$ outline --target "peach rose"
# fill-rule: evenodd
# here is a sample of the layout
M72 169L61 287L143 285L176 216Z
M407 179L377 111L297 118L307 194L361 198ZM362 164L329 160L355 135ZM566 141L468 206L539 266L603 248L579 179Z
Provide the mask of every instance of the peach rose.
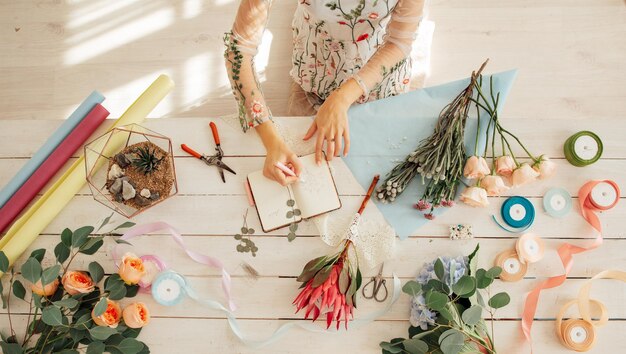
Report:
M59 284L59 282L58 278L52 282L42 287L42 285L41 280L37 281L36 283L31 285L31 291L36 294L45 297L50 296L54 294L58 288Z
M512 177L512 184L515 186L521 186L533 181L539 176L539 172L535 171L531 166L526 163L523 163L513 172Z
M150 319L150 314L145 304L139 302L128 305L123 311L123 317L125 325L130 328L139 328L143 327L149 323Z
M484 207L490 204L488 203L487 192L485 189L478 187L469 187L464 190L460 197L461 201L473 207Z
M488 165L486 160L482 157L472 156L467 159L464 169L463 175L467 178L471 179L484 177L486 175L490 174L490 169Z
M80 293L84 294L92 292L95 288L95 285L88 273L81 271L67 271L63 276L61 281L66 292L71 295L75 295Z
M507 177L511 175L516 167L515 162L511 156L505 155L503 156L497 157L495 166L497 175L505 176Z
M555 174L556 170L556 164L549 159L549 158L544 155L542 155L539 162L538 162L533 165L533 169L539 173L539 179L546 179L551 177Z
M126 284L131 285L137 284L141 279L145 273L145 268L142 259L131 253L126 253L123 257L121 263L120 263L118 272L121 278Z
M107 299L107 307L105 311L99 316L94 315L94 309L91 314L93 320L96 325L101 326L107 326L112 328L116 328L122 316L122 312L120 306L115 302L111 300Z
M479 185L486 190L489 196L499 196L510 188L506 186L502 177L493 175L490 175L483 177Z

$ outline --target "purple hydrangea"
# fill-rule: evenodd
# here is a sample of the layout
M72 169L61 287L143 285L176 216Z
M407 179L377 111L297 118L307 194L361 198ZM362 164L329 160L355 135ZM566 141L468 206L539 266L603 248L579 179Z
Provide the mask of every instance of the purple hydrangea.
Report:
M429 325L434 325L437 317L435 312L430 310L425 304L425 298L421 294L414 297L411 302L411 312L410 321L411 325L415 327L419 327L423 330L427 330Z

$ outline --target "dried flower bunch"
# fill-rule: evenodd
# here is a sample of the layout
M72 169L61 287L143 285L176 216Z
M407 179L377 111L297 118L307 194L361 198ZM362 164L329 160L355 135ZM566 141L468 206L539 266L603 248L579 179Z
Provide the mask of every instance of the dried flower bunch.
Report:
M464 190L460 198L465 203L472 206L484 207L489 204L487 196L498 196L513 187L524 185L538 179L550 178L555 172L556 166L546 155L533 156L520 139L501 125L498 115L498 106L500 94L493 91L493 77L490 78L490 89L488 97L483 91L482 84L483 79L481 75L474 85L478 96L472 99L478 110L481 109L489 115L489 120L486 132L486 151L481 155L475 150L474 155L469 157L466 162L463 173L466 178L475 180L475 184ZM516 142L526 154L532 163L520 162L515 155L511 146L511 141ZM488 163L490 149L491 153L491 164ZM477 131L476 141L481 132ZM498 144L500 148L497 153Z
M476 80L488 62L486 60L477 72L473 72L468 86L456 96L454 100L442 109L432 135L421 141L417 149L408 155L403 162L394 167L387 175L381 186L377 191L377 198L385 203L391 202L406 189L407 184L419 173L422 177L422 184L428 182L425 192L415 206L416 210L425 211L425 216L430 219L434 218L432 212L436 206L452 206L458 184L462 175L463 166L466 156L465 152L464 139L465 126L471 105Z
M149 353L148 347L136 339L142 329L150 320L150 314L147 307L141 302L134 302L122 309L117 300L135 297L139 288L137 283L143 274L143 265L141 259L129 254L124 257L117 273L106 277L103 267L96 261L89 262L87 270L71 270L72 263L79 254L92 255L98 251L103 244L104 236L90 236L95 229L89 225L73 231L65 229L60 236L61 241L54 249L55 263L47 268L42 265L46 253L45 249L36 249L21 267L21 277L30 284L31 294L27 294L26 287L16 276L13 269L8 269L8 260L5 254L0 251L0 271L10 276L9 290L5 296L0 282L0 291L4 306L8 308L9 326L9 334L2 333L0 344L3 353L11 354L24 353L49 353L53 352L76 353L85 351L89 353L100 353L105 352L126 354ZM11 296L27 303L29 307L27 325L23 337L19 340L11 319ZM112 231L135 225L132 223L124 223ZM109 222L109 216L100 228ZM103 280L102 288L98 285Z
M247 209L243 217L243 224L241 228L241 233L234 235L235 240L239 241L239 243L236 247L236 250L241 253L250 252L253 257L256 257L256 252L258 252L258 248L252 240L249 235L256 233L254 229L248 227L247 220L248 211Z
M456 354L461 353L475 353L496 354L496 350L493 334L493 317L497 309L507 306L511 299L505 291L491 295L490 286L501 272L502 268L476 269L476 258L479 246L467 257L439 257L433 261L424 265L415 281L409 281L403 287L403 292L411 296L411 308L409 338L397 338L379 343L383 354L398 353L420 354L429 353ZM491 331L482 317L483 311L489 313L491 318Z

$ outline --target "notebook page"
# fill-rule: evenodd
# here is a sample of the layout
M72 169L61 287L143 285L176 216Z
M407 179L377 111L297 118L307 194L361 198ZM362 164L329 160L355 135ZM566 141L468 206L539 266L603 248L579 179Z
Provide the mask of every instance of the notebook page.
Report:
M302 213L302 218L308 218L322 214L340 208L341 204L328 163L325 160L319 167L315 161L315 154L311 154L299 158L303 166L299 181L292 185L296 201Z
M287 206L288 199L294 199L289 188L282 186L274 181L267 178L263 175L262 171L257 171L249 174L248 179L259 217L264 232L268 232L275 229L284 227L295 220L286 218L286 212L291 211L291 207ZM296 217L296 221L300 221L301 217ZM294 208L298 208L297 201Z

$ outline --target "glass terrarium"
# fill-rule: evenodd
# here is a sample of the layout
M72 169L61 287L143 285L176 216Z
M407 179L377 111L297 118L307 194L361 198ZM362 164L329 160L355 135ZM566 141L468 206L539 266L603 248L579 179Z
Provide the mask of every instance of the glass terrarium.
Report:
M87 181L94 199L127 218L131 218L155 205L164 201L178 192L171 139L137 124L132 124L125 126L117 127L92 141L85 146L85 160Z

